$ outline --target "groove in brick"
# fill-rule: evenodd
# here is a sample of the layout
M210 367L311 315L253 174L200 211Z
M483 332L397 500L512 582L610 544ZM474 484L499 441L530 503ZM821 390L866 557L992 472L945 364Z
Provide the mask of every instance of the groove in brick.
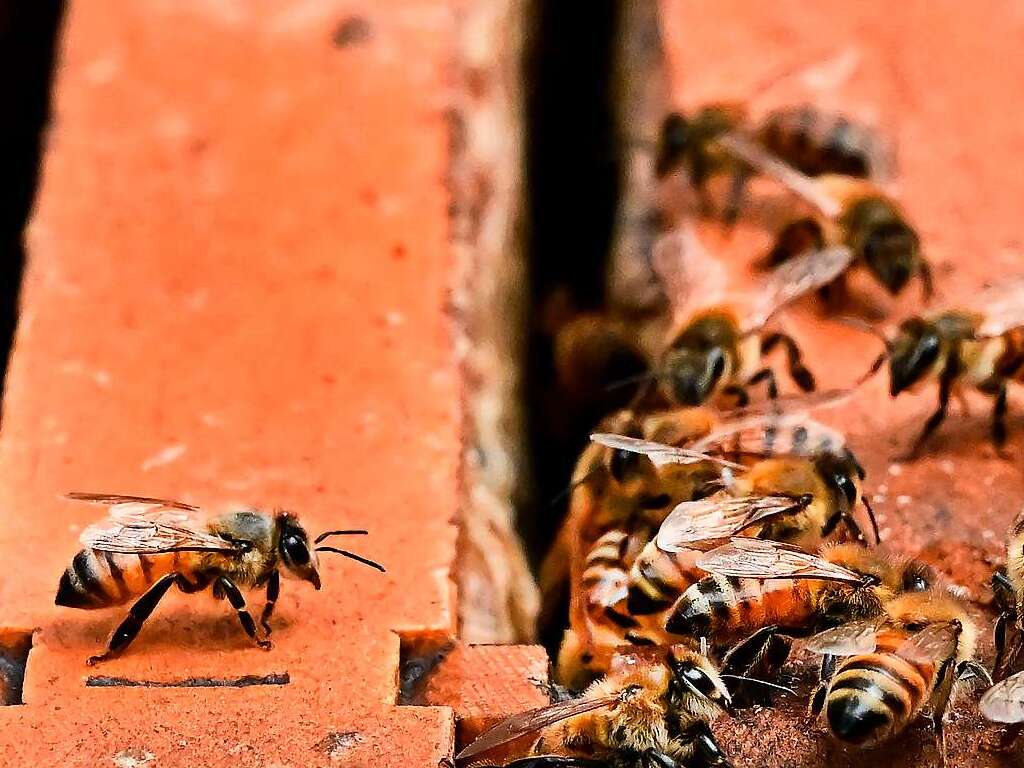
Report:
M136 680L121 677L109 676L90 676L86 681L86 687L135 687L174 688L241 687L286 685L290 683L290 675L286 672L260 676L250 675L234 678L222 678L192 677L177 681L158 681Z

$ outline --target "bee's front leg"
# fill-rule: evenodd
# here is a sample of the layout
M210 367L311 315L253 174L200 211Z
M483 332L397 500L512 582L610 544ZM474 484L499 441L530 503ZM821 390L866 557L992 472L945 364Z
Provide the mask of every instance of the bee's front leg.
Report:
M266 601L261 616L260 623L266 635L270 635L272 631L269 621L273 613L280 590L280 575L278 571L274 571L269 578L266 587Z
M86 663L91 666L97 663L120 655L134 639L159 602L178 578L176 574L170 573L160 578L140 597L132 605L127 616L118 626L112 634L106 651L101 654L89 657Z
M217 581L232 606L236 611L240 622L245 632L261 648L268 651L272 646L271 640L259 639L254 619L247 609L244 597L236 585L227 576L221 576Z

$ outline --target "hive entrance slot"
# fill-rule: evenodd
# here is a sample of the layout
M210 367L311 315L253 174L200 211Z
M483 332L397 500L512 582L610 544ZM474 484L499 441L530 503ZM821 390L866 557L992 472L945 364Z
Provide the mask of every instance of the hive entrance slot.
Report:
M0 103L4 104L5 116L0 123L0 167L3 171L0 186L0 381L4 375L16 325L18 298L25 258L23 234L34 200L39 178L42 144L50 114L50 95L58 31L64 14L64 0L36 0L28 3L5 3L0 21L0 70L10 74L0 84Z
M23 687L29 655L33 641L33 634L31 630L0 628L0 705L15 705L23 703Z

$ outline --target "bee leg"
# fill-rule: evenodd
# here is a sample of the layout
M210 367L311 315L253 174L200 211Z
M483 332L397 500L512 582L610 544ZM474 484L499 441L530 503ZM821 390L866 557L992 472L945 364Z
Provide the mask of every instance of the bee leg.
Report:
M991 676L987 669L978 662L972 659L967 659L958 663L956 667L955 678L957 681L961 681L974 678L981 681L990 687L994 684Z
M271 634L272 630L269 621L273 613L280 590L280 575L278 571L274 571L270 576L267 582L266 589L266 601L261 616L260 623L266 635Z
M689 174L690 184L698 195L700 216L709 217L714 214L714 204L706 183L710 173L709 161L700 151L693 155L690 165Z
M236 611L240 622L247 635L261 648L268 651L272 646L271 641L258 637L255 623L252 616L247 610L244 598L237 586L226 576L221 576L217 581L232 606Z
M1002 456L1007 437L1006 417L1008 404L1007 401L1007 386L1005 381L1001 381L996 396L993 412L993 417L991 429L991 437L997 452Z
M723 219L725 226L730 228L735 225L739 217L739 213L742 206L747 183L753 173L749 167L745 167L736 171L732 178L725 208L723 212Z
M665 753L655 749L648 749L643 752L638 763L642 768L682 768L681 764L673 757Z
M107 650L101 654L89 657L86 662L90 666L121 654L134 639L161 599L175 582L177 575L172 573L164 576L159 579L140 597L133 603L128 614L113 632L108 644Z
M609 764L604 761L589 758L550 754L552 755L536 755L518 759L505 764L504 768L607 768ZM491 766L475 766L475 768L494 768Z
M723 390L724 394L736 397L737 403L737 407L741 408L747 406L749 403L750 398L746 391L742 386L736 385L731 385Z
M818 717L822 712L829 687L836 668L837 661L837 657L830 655L824 655L820 666L819 675L819 681L809 701L808 712L812 717Z
M746 382L745 386L750 387L763 381L767 381L767 392L769 399L774 400L778 398L778 390L776 378L774 372L771 368L766 367L758 371Z
M924 297L926 303L930 302L934 294L934 285L933 276L930 264L924 258L919 259L918 273L921 280L923 299Z
M729 649L722 658L721 672L724 676L746 678L756 681L774 677L788 658L792 643L790 639L781 634L779 626L771 625L758 630ZM733 695L733 700L740 706L768 701L770 695L763 686L752 686L741 680L737 684L743 688Z
M943 370L940 378L939 403L937 410L930 416L910 451L901 458L908 459L913 459L918 456L924 444L934 431L946 418L953 385L960 371L959 358L957 352L953 351Z
M993 632L996 655L993 664L993 670L996 677L1000 679L1005 677L1003 666L1006 660L1007 648L1007 640L1006 636L1009 617L1008 613L1004 611L998 617L995 623Z
M782 343L786 350L787 360L787 369L790 376L800 389L806 392L814 391L816 387L815 380L811 372L804 366L800 349L795 340L787 334L775 332L767 336L762 343L762 353L769 353L777 344Z
M783 228L776 238L775 244L765 257L757 263L758 268L769 269L778 265L791 258L811 250L821 250L824 246L824 235L821 225L812 218L803 218L792 222Z

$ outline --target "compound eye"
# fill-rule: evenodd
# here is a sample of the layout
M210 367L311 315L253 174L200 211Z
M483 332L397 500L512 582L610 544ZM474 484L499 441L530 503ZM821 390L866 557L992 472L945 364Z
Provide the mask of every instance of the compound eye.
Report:
M711 371L712 381L717 381L723 375L725 367L725 361L724 356L719 349L715 349L710 353L713 359L712 362Z
M931 586L934 579L934 575L928 567L914 568L904 574L903 583L903 587L904 591L913 592L920 592L927 591Z
M310 560L310 555L308 547L306 543L302 538L295 534L287 534L282 537L280 548L287 565L292 566L304 566L309 564Z
M714 681L702 670L692 665L686 664L677 669L677 674L686 687L693 693L708 698L713 698L717 690Z
M852 505L856 502L857 496L857 490L855 485L847 475L843 474L836 474L835 479L837 487L842 491L848 502Z
M612 476L616 481L621 483L627 480L630 475L636 472L642 459L641 455L635 452L622 449L614 449L610 457L609 470Z

